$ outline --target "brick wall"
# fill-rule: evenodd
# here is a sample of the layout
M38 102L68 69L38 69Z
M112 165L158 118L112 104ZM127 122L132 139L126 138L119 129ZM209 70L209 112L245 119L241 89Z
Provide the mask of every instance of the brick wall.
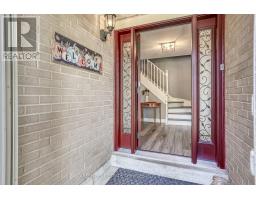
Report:
M18 62L18 71L19 119L19 184L79 184L95 171L109 159L112 151L113 143L113 61L112 38L103 43L99 39L99 24L101 23L98 15L40 15L40 61L34 62ZM51 57L51 47L54 40L53 36L55 31L60 33L85 46L102 54L103 56L103 75L84 70L72 66L54 62Z
M250 151L253 147L253 119L251 113L251 96L253 92L253 15L226 15L225 30L225 63L226 69L225 73L226 93L226 99L225 104L226 108L225 112L226 116L226 163L230 178L233 184L254 184L254 179L250 172L250 165L249 161Z

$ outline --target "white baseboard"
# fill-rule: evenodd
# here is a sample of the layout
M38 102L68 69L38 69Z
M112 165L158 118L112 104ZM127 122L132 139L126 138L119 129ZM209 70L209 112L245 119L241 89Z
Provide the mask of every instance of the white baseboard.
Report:
M191 121L168 121L167 125L176 125L187 126L191 126Z

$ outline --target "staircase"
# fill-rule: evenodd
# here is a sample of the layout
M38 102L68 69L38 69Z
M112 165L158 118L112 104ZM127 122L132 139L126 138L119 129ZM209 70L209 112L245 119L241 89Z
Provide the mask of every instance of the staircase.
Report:
M183 99L175 98L169 95L168 90L168 70L164 71L160 69L160 68L150 61L146 59L145 60L141 60L140 80L143 85L166 105L166 124L175 125L191 125L191 103L188 101Z
M168 110L167 115L168 119L167 124L172 125L189 125L191 126L192 113L191 110L191 105L186 105L185 101L169 101L168 104Z

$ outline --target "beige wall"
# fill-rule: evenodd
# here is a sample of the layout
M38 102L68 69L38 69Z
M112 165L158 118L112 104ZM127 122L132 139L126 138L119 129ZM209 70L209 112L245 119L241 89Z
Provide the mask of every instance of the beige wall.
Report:
M111 155L113 144L113 59L112 40L103 43L99 39L99 17L96 15L40 15L40 61L36 62L18 62L19 108L19 184L79 184L95 171L109 159ZM102 54L103 58L103 73L102 75L61 63L53 61L51 57L51 48L55 31L85 46Z
M253 15L226 15L225 24L225 85L225 112L226 154L226 165L232 184L253 184L256 182L250 172L250 151L253 147L253 118L251 112L251 96L253 92Z
M168 85L169 95L176 98L180 98L188 100L191 100L191 56L178 56L180 57L163 58L155 59L151 59L152 62L157 65L160 69L165 70L163 71L168 70Z

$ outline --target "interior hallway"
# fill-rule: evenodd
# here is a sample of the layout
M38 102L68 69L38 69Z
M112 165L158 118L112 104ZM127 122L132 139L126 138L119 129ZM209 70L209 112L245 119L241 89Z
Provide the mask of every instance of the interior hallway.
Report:
M142 130L139 134L139 144L140 142L139 149L142 150L156 152L165 153L175 155L185 156L190 157L191 155L191 126L175 125L168 125L156 123L157 124L151 123L143 123L142 126Z

